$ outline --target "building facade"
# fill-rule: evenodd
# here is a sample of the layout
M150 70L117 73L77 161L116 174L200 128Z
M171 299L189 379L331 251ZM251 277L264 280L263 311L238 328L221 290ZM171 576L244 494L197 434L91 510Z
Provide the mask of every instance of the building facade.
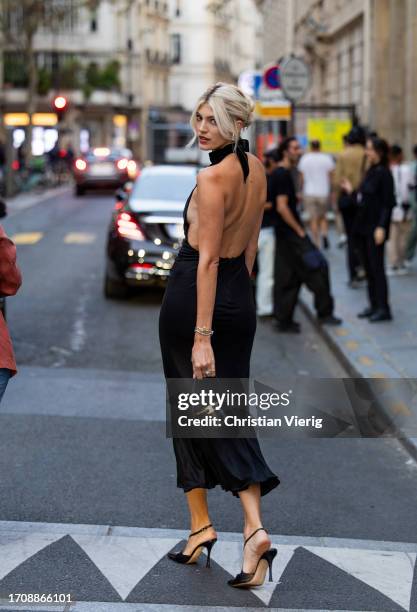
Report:
M303 57L310 66L312 75L311 88L302 103L341 105L354 104L361 123L385 137L391 142L397 142L403 145L409 155L412 144L417 143L417 116L414 109L417 105L417 72L416 68L417 52L417 3L413 0L276 0L261 0L260 4L264 15L266 47L264 51L264 61L272 61L273 57L293 53ZM274 41L272 22L277 23L276 36L278 40ZM287 35L279 29L284 22L288 31Z

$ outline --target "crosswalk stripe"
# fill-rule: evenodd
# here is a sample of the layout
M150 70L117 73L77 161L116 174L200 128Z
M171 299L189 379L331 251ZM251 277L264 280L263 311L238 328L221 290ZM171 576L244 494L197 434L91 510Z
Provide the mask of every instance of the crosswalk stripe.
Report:
M157 538L131 538L112 536L100 537L77 535L71 536L87 554L118 592L122 599L126 598L135 586L149 571L155 565L177 544L178 538L167 539Z
M41 240L43 236L43 232L22 232L14 234L11 238L13 242L17 245L28 245L35 244Z
M49 546L65 556L66 551L72 551L71 545L79 547L91 562L122 600L131 597L134 590L140 593L140 582L150 580L149 573L165 559L168 551L179 547L189 532L173 529L132 528L117 526L46 523L22 523L15 521L0 521L0 587L2 582L10 588L14 580L21 580L25 570L19 569L22 564L29 568L36 566L38 554L42 556L42 563L46 563ZM272 544L279 549L273 568L273 582L266 581L264 585L252 591L262 606L277 603L275 591L279 594L281 588L287 589L294 579L293 559L305 553L320 558L342 572L339 578L347 584L353 579L367 588L371 588L404 610L409 610L417 553L417 545L413 544L330 538L314 538L295 536L271 535ZM218 532L218 541L212 551L214 573L216 565L232 577L241 570L242 537L239 533ZM82 607L75 606L72 610L106 612L100 603L94 608L94 602L84 602ZM128 603L115 602L109 610L133 610ZM21 609L39 611L39 605L26 603ZM170 606L168 610L192 610L192 605L182 606ZM0 603L0 610L9 610L4 599L4 593ZM42 610L56 610L60 608L42 606ZM210 608L216 610L225 609L220 606ZM355 595L352 590L352 608ZM211 606L203 606L206 611ZM222 599L219 591L219 604Z
M93 243L96 239L96 235L94 233L82 232L71 232L66 235L64 239L64 243L69 244L89 244Z

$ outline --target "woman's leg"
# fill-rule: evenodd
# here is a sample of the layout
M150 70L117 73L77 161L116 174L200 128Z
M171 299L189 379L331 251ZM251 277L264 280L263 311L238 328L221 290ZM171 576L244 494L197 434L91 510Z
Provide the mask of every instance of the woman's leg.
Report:
M245 490L239 492L239 496L241 501L244 515L244 528L243 533L245 541L258 527L263 527L261 517L260 487L259 482L251 485ZM249 573L254 571L260 556L271 547L271 543L270 538L264 530L260 530L250 539L244 549L243 566L243 571Z
M187 501L190 513L190 518L191 522L190 531L195 532L211 523L209 516L207 500L207 489L203 488L196 488L186 493ZM182 552L185 554L191 554L197 545L201 542L217 537L214 527L211 527L194 536L190 536L185 547Z

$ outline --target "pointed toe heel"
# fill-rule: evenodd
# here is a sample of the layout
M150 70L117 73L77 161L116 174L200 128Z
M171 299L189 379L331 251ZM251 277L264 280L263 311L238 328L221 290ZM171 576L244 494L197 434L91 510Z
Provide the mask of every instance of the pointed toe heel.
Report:
M233 578L228 581L228 584L233 587L249 588L262 585L265 580L267 569L269 569L269 582L272 582L272 567L273 561L277 553L277 548L271 548L263 553L259 558L254 572L248 573L242 571ZM245 542L245 546L247 542L258 530L256 530Z
M210 561L211 551L214 545L217 541L217 538L212 538L212 539L204 541L198 544L189 555L185 555L182 551L180 552L170 552L167 554L168 558L178 563L183 564L191 564L196 563L204 548L208 549L207 550L207 556L206 567L210 567ZM210 524L197 531L190 534L190 537L199 533L213 525Z

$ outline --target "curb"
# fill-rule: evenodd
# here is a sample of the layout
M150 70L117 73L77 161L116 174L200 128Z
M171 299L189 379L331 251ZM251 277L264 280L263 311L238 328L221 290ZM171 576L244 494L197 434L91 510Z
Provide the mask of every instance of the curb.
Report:
M6 200L6 203L8 211L8 217L13 217L17 214L30 208L40 203L67 193L71 193L72 185L70 184L67 184L47 189L41 192L34 193L30 192L18 195Z
M346 354L338 344L325 326L319 324L310 306L301 298L298 303L303 312L330 349L336 358L352 378L360 378L366 381L367 379ZM375 403L378 410L383 425L392 427L396 437L412 458L417 462L417 438L412 438L406 435L400 428L393 424L391 411L386 402L379 400Z

